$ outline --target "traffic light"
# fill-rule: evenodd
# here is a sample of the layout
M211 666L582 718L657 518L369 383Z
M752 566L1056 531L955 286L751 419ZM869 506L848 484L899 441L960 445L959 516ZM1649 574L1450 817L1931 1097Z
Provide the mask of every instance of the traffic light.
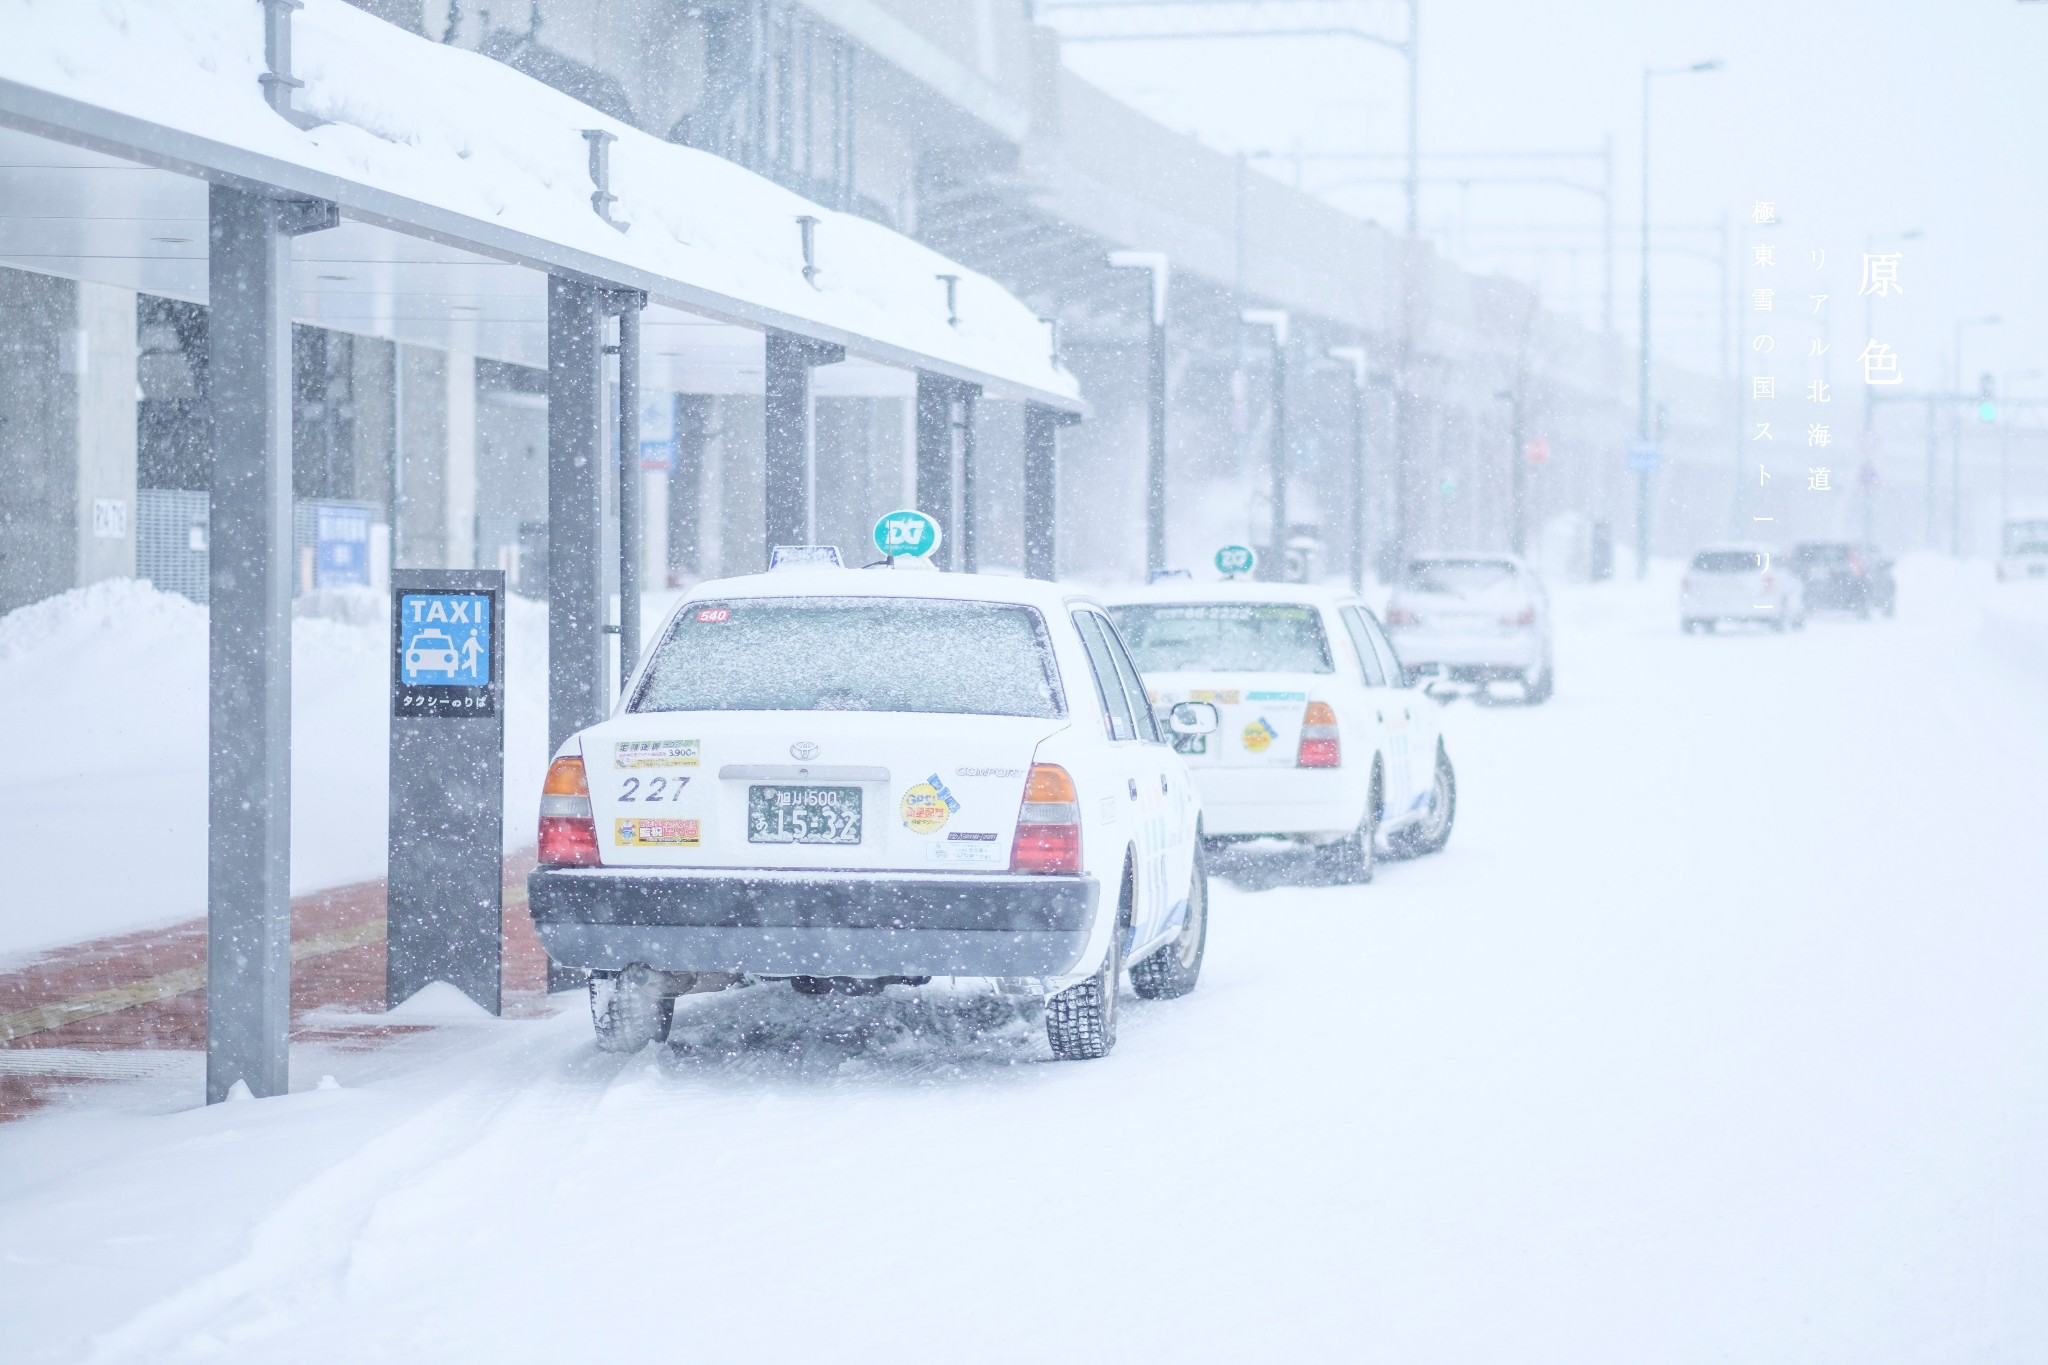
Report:
M1981 422L1989 424L1997 420L1998 412L1996 400L1996 388L1994 376L1985 372L1980 379L1980 401L1978 407L1978 415Z

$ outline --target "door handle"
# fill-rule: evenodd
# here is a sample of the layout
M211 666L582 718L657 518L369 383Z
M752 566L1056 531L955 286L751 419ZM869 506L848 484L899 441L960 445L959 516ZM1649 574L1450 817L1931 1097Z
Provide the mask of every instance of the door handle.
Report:
M1135 801L1138 797L1138 790L1135 778L1127 779L1129 798Z

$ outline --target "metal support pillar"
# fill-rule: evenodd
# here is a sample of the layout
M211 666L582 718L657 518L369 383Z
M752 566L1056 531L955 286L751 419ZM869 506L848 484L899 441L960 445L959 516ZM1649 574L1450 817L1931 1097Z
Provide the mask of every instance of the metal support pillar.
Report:
M558 276L549 277L548 542L549 738L551 753L576 732L601 720L609 711L602 560L603 521L602 490L604 404L603 345L606 291L595 285Z
M1146 475L1147 579L1166 567L1166 517L1167 485L1166 464L1167 360L1166 309L1170 272L1169 259L1161 252L1115 251L1106 258L1113 269L1145 269L1149 275L1148 390L1148 437Z
M641 315L647 296L641 291L626 291L613 295L612 304L618 311L618 429L619 589L620 689L624 688L640 655L640 601L641 547L639 390Z
M977 408L981 390L978 386L962 384L958 391L961 504L959 535L962 572L970 573L978 572L978 531L979 515L977 499Z
M1058 493L1057 477L1058 429L1079 419L1073 415L1033 402L1026 407L1023 481L1025 576L1046 581L1057 579L1057 553L1056 532Z
M1510 472L1511 476L1510 543L1511 552L1518 557L1525 553L1527 512L1527 474L1524 447L1525 439L1524 396L1518 377L1517 386L1511 391Z
M293 564L291 238L338 224L335 206L319 201L283 200L215 184L209 191L209 281L213 456L210 509L207 1101L222 1101L239 1081L257 1098L288 1090L290 950L290 671Z
M1287 347L1290 317L1284 310L1248 309L1241 314L1244 323L1271 328L1270 498L1271 510L1271 532L1269 550L1261 559L1256 574L1263 579L1279 579L1285 576L1289 446L1287 396Z
M809 544L813 538L814 514L811 369L844 360L844 347L789 333L769 330L765 348L765 438L764 485L765 526L763 567L777 544Z
M915 501L918 508L942 523L945 534L933 558L936 568L949 569L952 563L953 543L959 528L952 524L954 509L954 429L952 409L959 385L951 379L921 370L917 373L915 445Z

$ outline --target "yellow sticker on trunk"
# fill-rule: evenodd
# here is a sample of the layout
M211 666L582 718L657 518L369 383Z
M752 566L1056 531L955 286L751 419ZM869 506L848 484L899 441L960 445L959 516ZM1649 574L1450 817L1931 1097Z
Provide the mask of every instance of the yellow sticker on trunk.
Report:
M1242 745L1248 752L1261 753L1268 749L1277 737L1277 730L1262 716L1245 727L1242 733Z
M644 818L623 818L615 820L615 843L622 847L698 847L700 842L700 823L698 819Z

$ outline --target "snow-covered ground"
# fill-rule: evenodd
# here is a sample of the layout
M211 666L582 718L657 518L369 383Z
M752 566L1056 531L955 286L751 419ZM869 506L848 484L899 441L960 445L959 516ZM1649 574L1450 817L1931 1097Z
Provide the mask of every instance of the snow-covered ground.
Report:
M11 1361L555 1361L625 1354L688 1360L1383 1360L1409 1362L2034 1362L2048 1357L2048 840L2048 661L2038 651L2044 604L1995 593L1985 573L1925 560L1904 565L1899 621L1817 620L1804 635L1678 635L1671 578L1559 592L1558 698L1540 710L1455 708L1461 824L1444 856L1384 868L1370 888L1219 888L1203 986L1182 1002L1128 1002L1118 1051L1100 1063L1050 1065L1035 1017L994 996L939 991L817 1001L774 986L685 1001L674 1046L623 1059L594 1053L580 1007L543 1021L458 1023L369 1054L300 1049L291 1097L195 1109L196 1074L94 1087L71 1106L0 1129L0 1353Z

